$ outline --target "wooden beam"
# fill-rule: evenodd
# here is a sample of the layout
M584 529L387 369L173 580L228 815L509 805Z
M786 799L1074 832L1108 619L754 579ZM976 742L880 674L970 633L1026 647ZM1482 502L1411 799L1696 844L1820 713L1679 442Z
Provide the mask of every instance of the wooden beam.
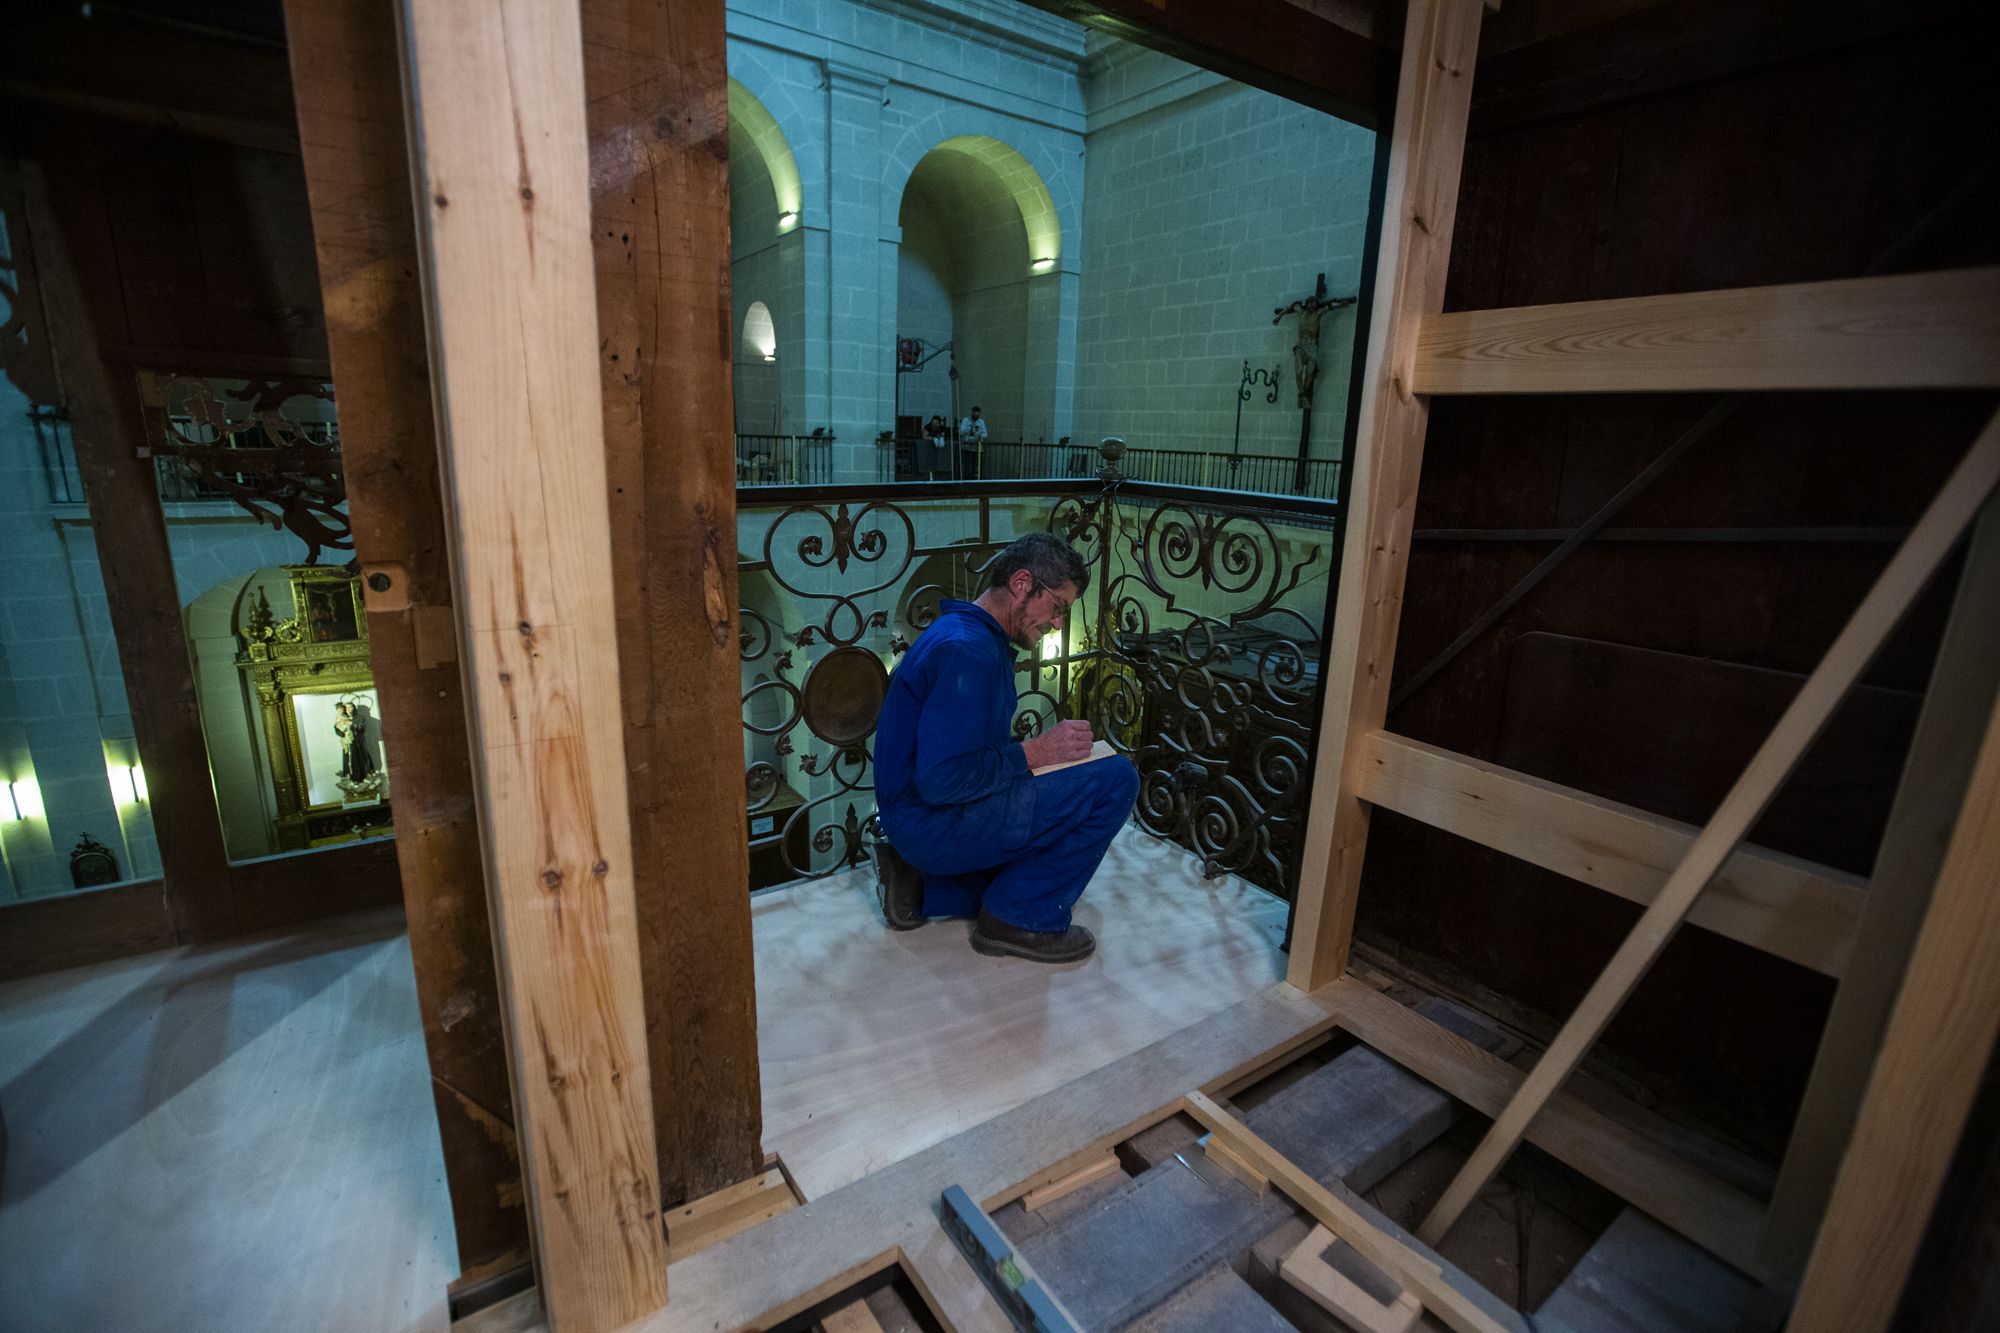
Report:
M1360 798L1642 905L1651 904L1700 831L1697 827L1387 732L1363 737L1354 776ZM1841 976L1863 910L1864 882L1857 876L1748 844L1735 852L1688 914L1691 923L1834 977Z
M1782 1275L1793 1276L1803 1269L1911 954L1977 757L1982 718L1991 713L2000 690L2000 519L2000 497L1989 500L1970 546L1930 685L1881 844L1855 937L1852 960L1835 995L1775 1190L1761 1252Z
M1524 1333L1529 1324L1511 1309L1506 1320L1495 1316L1496 1299L1467 1280L1456 1282L1446 1276L1439 1262L1419 1253L1366 1218L1349 1202L1306 1173L1199 1090L1185 1097L1187 1111L1313 1216L1358 1253L1418 1297L1427 1311L1460 1333Z
M563 1328L612 1329L649 1314L666 1302L666 1265L640 980L608 539L602 406L593 359L597 343L580 25L574 5L503 0L413 5L404 10L406 75L422 220L429 332L437 378L461 646L472 720L474 773L540 1289L552 1322Z
M527 1262L528 1237L491 933L488 923L452 603L401 85L395 0L287 0L285 20L298 97L298 122L341 426L343 462L356 555L362 562L374 680L394 729L395 844L461 1271L478 1275Z
M1990 712L1976 767L1819 1233L1789 1326L1797 1329L1834 1328L1864 1333L1888 1328L2000 1031L2000 853L2000 713Z
M1427 420L1427 400L1412 392L1419 320L1442 309L1468 106L1482 10L1479 0L1410 0L1386 187L1374 312L1368 337L1370 363L1364 381L1343 557L1326 660L1327 671L1288 980L1307 991L1335 981L1345 969L1367 836L1368 808L1353 791L1348 777L1361 738L1382 728L1386 715Z
M2000 480L2000 415L1985 428L1821 661L1687 854L1449 1187L1418 1232L1436 1245L1514 1149L1532 1121L1609 1022L1669 940L1694 901L1763 810L1830 715Z
M636 0L586 0L582 13L592 173L592 218L613 576L647 1036L662 1189L668 1203L708 1195L761 1172L761 1110L740 717L731 701L740 693L727 152L727 76L721 4L667 6Z
M109 140L91 127L73 126L56 131L41 145L39 162L28 170L25 194L50 337L63 377L79 469L93 514L117 518L91 524L131 711L135 741L148 773L152 817L175 931L181 941L226 935L234 928L230 873L214 799L174 566L151 458L138 456L146 432L137 385L129 375L119 376L101 352L104 344L126 342L116 256L97 173L107 156L130 140Z
M1377 45L1372 7L1362 3L1340 6L1338 20L1326 5L1304 6L1289 0L1233 0L1227 7L1208 0L1027 0L1031 5L1094 29L1145 46L1360 125L1375 127L1391 99L1394 50Z
M1479 394L1903 388L2000 388L2000 267L1438 314L1422 320L1413 385L1419 394Z
M1529 1127L1528 1141L1720 1258L1748 1272L1757 1272L1756 1250L1764 1211L1753 1198L1695 1167L1637 1129L1610 1118L1570 1093L1558 1093ZM1525 1076L1511 1064L1354 979L1346 978L1324 993L1338 1012L1340 1027L1483 1114L1497 1116L1517 1092Z

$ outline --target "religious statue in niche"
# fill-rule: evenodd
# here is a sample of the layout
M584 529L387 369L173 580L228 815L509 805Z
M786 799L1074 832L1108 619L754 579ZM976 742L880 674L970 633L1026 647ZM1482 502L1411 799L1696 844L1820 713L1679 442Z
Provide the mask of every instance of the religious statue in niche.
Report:
M1320 367L1319 348L1321 325L1327 311L1355 304L1356 297L1327 298L1324 273L1318 275L1315 294L1274 310L1273 325L1289 315L1297 315L1299 320L1297 340L1293 348L1297 405L1308 412L1312 408L1316 378Z
M349 800L372 800L381 790L382 776L374 761L367 734L368 714L358 698L347 695L336 702L333 727L340 746L339 775L335 783Z

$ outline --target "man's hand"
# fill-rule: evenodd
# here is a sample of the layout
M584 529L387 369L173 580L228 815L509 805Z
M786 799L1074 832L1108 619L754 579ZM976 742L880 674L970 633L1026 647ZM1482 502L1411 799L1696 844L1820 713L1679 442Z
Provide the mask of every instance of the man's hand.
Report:
M1038 735L1023 742L1024 753L1030 769L1085 759L1090 755L1093 745L1093 735L1088 721L1070 720L1058 723Z

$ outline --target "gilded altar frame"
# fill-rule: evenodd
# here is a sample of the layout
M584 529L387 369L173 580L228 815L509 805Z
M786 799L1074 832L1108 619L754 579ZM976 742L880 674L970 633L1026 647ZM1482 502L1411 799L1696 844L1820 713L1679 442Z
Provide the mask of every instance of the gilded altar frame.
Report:
M237 663L256 702L263 733L275 806L274 833L280 850L298 850L384 835L392 830L388 794L371 801L312 801L305 743L293 701L297 696L354 693L374 688L361 583L338 566L301 565L286 567L293 605L290 619L276 619L261 594L239 636L242 644Z

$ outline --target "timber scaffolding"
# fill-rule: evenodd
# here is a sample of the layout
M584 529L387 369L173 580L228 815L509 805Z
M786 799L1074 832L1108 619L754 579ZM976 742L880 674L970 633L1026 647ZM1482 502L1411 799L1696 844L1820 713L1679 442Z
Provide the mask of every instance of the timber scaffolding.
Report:
M286 15L315 234L382 697L399 718L439 717L463 698L470 729L399 738L401 863L439 1096L454 1085L515 1120L536 1286L466 1316L461 1328L710 1329L766 1326L807 1313L875 1274L899 1268L949 1329L1002 1329L1007 1316L940 1223L939 1197L954 1184L989 1211L1098 1169L1106 1151L1186 1112L1239 1171L1286 1195L1453 1329L1523 1326L1436 1251L1469 1200L1523 1142L1535 1145L1757 1284L1793 1329L1887 1328L1964 1129L2000 1019L2000 729L1997 725L2000 421L1987 424L1706 827L1696 828L1389 732L1391 685L1430 404L1442 395L2000 388L2000 270L1983 269L1444 314L1444 291L1482 12L1480 0L1412 0L1401 44L1362 397L1288 982L801 1208L778 1210L760 1144L746 859L736 783L738 675L728 328L723 8L534 0L457 4L288 1ZM1373 809L1388 809L1647 906L1631 934L1529 1073L1349 974L1357 898ZM1632 1132L1564 1084L1684 920L1838 979L1837 1000L1770 1205ZM1225 1104L1234 1091L1343 1032L1494 1123L1414 1236L1303 1171ZM1971 528L1974 533L1904 780L1870 881L1741 843L1905 609ZM1332 111L1363 115L1387 103L1378 47L1316 18L1313 43L1272 43L1246 20L1285 10L1284 33L1309 22L1276 0L1226 7L1081 0L1047 6L1149 40ZM484 1165L446 1129L446 1156L470 1279L519 1259ZM436 1018L450 995L493 992L502 1008L456 1034ZM512 1097L467 1047L469 1030L504 1031ZM56 236L80 210L57 175L46 186ZM128 460L86 460L96 487L130 483ZM661 868L674 893L635 894L635 866ZM757 1223L697 1250L674 1227L727 1228Z

